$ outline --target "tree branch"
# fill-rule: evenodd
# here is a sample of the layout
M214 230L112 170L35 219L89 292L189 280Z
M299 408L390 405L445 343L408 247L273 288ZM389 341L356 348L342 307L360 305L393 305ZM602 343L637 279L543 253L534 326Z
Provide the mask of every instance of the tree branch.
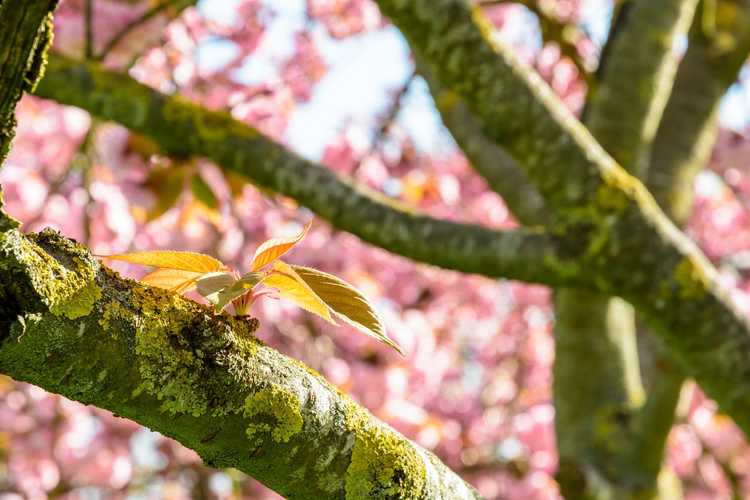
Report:
M548 284L578 283L578 269L568 265L568 258L557 253L556 238L539 230L496 231L479 226L439 220L415 213L380 195L339 177L328 169L303 159L249 127L231 118L230 114L209 111L177 97L166 96L136 82L124 75L107 71L96 65L79 63L55 54L50 56L47 76L36 91L38 95L83 108L104 119L114 120L153 139L169 153L177 155L205 155L227 170L241 174L255 184L291 197L328 220L336 227L392 252L422 262L460 271Z
M716 279L716 271L695 246L664 216L642 184L619 167L536 75L523 67L500 40L490 38L491 28L479 10L460 0L377 0L381 9L402 31L416 53L428 63L439 79L463 97L481 123L487 136L507 148L525 169L527 176L545 198L557 221L555 230L578 243L577 254L591 272L599 290L628 299L642 311L682 365L747 433L750 429L750 335L747 320L737 313Z
M486 180L490 188L501 196L511 211L522 224L533 226L544 226L551 222L550 215L540 194L532 185L515 159L496 143L487 138L483 132L480 124L460 97L445 86L430 72L427 66L417 61L418 69L428 84L444 124L478 173Z
M647 184L662 208L679 224L683 223L690 213L693 197L693 180L698 171L706 165L714 143L717 127L716 120L719 101L736 78L750 51L750 6L746 3L725 2L724 17L717 19L714 33L706 33L699 22L692 31L687 51L677 73L675 87L658 130L655 145L651 155Z
M369 498L476 499L479 495L433 456L369 414L311 370L259 342L253 335L258 320L213 314L209 308L163 290L147 287L119 276L93 259L86 249L50 230L27 237L12 229L0 235L0 372L76 400L105 408L176 439L197 452L209 466L239 468L289 498Z
M15 130L15 108L24 91L33 89L43 73L47 48L51 42L52 31L51 14L57 4L57 0L0 0L0 75L0 167L6 158Z

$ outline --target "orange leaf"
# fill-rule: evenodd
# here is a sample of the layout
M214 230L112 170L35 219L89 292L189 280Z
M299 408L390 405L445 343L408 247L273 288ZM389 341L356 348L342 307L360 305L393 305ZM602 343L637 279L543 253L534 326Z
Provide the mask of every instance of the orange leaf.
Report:
M170 290L180 293L184 293L195 287L197 279L203 274L197 272L173 269L165 269L161 268L154 271L142 277L139 281L145 284Z
M358 290L348 283L333 275L311 268L300 266L291 266L296 272L319 297L344 321L358 330L388 345L403 354L399 346L387 336L385 328L373 307Z
M290 265L278 260L274 264L273 269L269 274L265 276L261 282L265 286L277 289L280 297L291 301L300 307L321 317L332 324L336 324L331 315L329 307L321 299L294 270Z
M155 267L203 273L225 270L226 266L220 261L210 256L204 254L192 252L166 250L166 251L159 250L157 251L146 251L111 255L98 257L128 262L134 264L153 266Z
M273 238L266 241L260 245L256 251L251 264L251 271L257 271L267 265L272 263L292 249L298 242L302 240L311 227L311 223L308 224L298 236L283 238Z

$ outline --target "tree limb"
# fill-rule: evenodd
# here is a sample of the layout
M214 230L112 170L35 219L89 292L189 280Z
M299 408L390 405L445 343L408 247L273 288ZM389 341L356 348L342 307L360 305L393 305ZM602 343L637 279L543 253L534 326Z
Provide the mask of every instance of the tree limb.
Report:
M153 139L169 153L177 155L205 155L223 168L241 174L254 183L291 197L314 211L337 227L392 252L422 262L460 271L548 284L578 283L578 269L568 264L568 258L557 253L556 238L536 229L497 231L474 225L445 221L418 214L380 195L339 177L328 169L301 158L226 113L208 111L177 97L167 96L136 82L124 75L107 71L96 65L79 63L52 53L49 62L47 75L37 88L37 95L80 107L102 118L116 121Z
M677 73L674 91L667 105L651 156L647 180L647 185L662 208L679 224L684 223L692 206L694 178L698 171L706 165L714 143L717 126L716 121L719 101L736 78L750 51L750 4L726 1L721 10L723 14L717 21L713 33L706 33L699 22L692 31L687 51Z
M6 158L15 130L15 108L24 91L33 89L43 73L47 48L51 42L52 33L51 14L57 5L57 0L0 0L0 75L0 167Z
M113 411L175 439L198 452L206 464L217 467L237 467L289 498L377 498L476 499L478 494L432 455L372 416L302 363L284 356L260 342L253 336L258 320L213 314L208 308L167 291L148 287L127 279L100 265L84 248L50 230L29 237L11 229L0 234L0 372L78 401Z

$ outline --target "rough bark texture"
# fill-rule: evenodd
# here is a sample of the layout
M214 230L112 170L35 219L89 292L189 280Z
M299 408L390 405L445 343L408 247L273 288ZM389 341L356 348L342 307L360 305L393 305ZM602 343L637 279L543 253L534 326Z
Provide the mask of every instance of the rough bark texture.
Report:
M210 158L223 168L239 173L255 184L294 198L337 227L392 252L423 262L461 271L552 284L570 283L578 274L574 268L568 268L564 258L556 254L556 238L537 230L496 231L474 225L449 222L423 216L380 195L342 179L326 168L303 159L225 113L207 111L178 97L165 96L121 74L106 71L96 65L79 63L58 55L51 55L46 78L38 85L37 94L63 103L81 107L102 118L116 121L151 138L169 153L177 155L202 155Z
M15 107L24 90L32 90L43 75L46 49L51 42L52 33L51 14L57 4L57 0L0 0L0 167L7 155L15 130Z
M159 289L150 288L122 278L93 259L84 248L49 230L29 237L11 229L0 234L0 372L82 402L107 409L170 436L198 452L208 466L239 468L289 498L333 498L476 499L478 494L433 456L378 420L301 363L282 355L253 338L258 320L214 315L209 308Z

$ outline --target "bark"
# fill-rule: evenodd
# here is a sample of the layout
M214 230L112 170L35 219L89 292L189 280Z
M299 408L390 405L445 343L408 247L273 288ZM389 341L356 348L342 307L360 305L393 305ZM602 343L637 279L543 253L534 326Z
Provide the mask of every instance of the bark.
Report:
M690 44L676 76L675 89L670 99L656 137L656 141L651 157L647 180L647 185L660 205L678 224L684 223L689 214L693 197L693 180L698 171L706 165L713 145L717 128L716 119L719 101L736 78L750 51L750 5L746 2L735 3L726 1L720 10L723 16L716 20L714 32L707 34L699 23L691 34Z
M78 401L106 409L158 431L195 450L209 466L238 468L289 498L375 498L476 499L478 494L432 455L368 413L310 369L262 344L253 336L258 320L213 314L211 309L164 290L147 287L119 276L93 259L86 249L52 231L26 236L13 229L0 234L0 372Z

